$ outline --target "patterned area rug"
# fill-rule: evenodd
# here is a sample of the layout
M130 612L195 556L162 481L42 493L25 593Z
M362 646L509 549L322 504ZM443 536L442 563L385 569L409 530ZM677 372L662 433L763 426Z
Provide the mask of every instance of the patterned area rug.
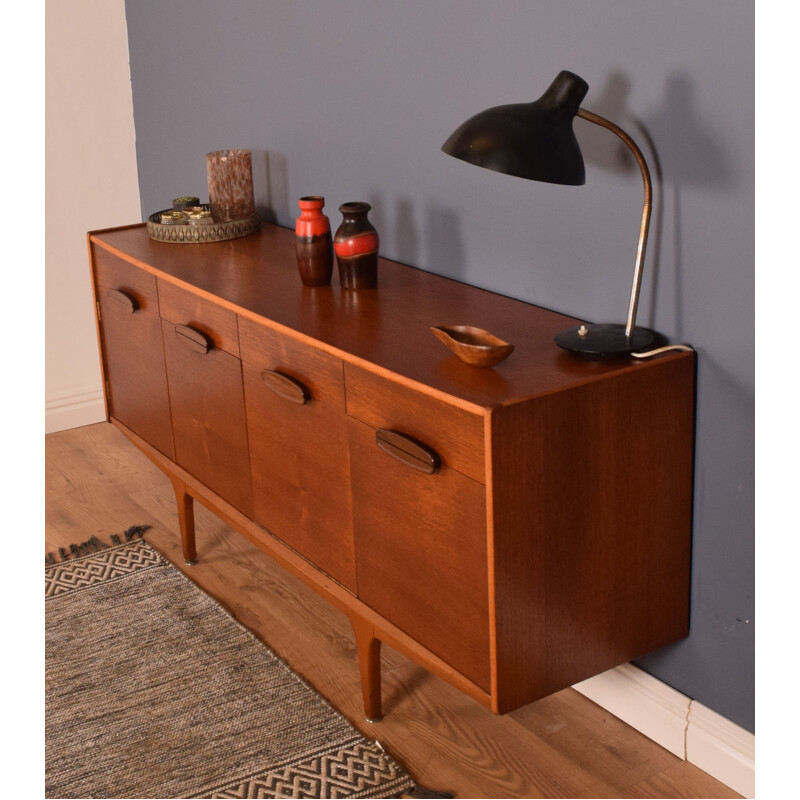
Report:
M414 789L412 779L377 743L366 738L251 633L144 541L134 537L132 541L90 552L46 565L46 796L52 798L314 798L433 796Z

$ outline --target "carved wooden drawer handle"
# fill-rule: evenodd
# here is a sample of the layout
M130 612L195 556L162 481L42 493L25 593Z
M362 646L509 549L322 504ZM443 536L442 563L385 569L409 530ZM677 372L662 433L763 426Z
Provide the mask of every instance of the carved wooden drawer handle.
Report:
M389 429L377 429L376 434L376 443L380 449L412 468L427 474L434 474L441 468L441 460L438 454L430 448L410 436Z
M263 370L261 373L262 380L274 393L291 402L298 404L306 404L311 398L311 393L309 389L299 381L277 370Z
M197 329L187 325L175 325L175 333L179 341L190 349L200 353L208 353L213 347L213 341L208 335Z
M119 307L131 313L133 313L138 310L139 306L138 302L134 297L120 289L111 288L107 290L107 296Z

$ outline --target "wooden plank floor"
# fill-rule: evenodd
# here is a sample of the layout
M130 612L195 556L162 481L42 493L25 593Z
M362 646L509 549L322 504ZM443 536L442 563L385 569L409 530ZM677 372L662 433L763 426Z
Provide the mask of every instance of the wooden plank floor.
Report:
M94 534L105 541L134 524L151 524L146 539L271 647L365 734L378 740L424 786L451 792L460 798L728 798L741 796L694 766L682 761L570 688L500 718L384 645L384 721L372 725L363 720L355 646L348 620L201 506L195 503L199 564L186 568L181 555L176 509L170 481L110 424L102 423L46 436L46 551L84 541Z

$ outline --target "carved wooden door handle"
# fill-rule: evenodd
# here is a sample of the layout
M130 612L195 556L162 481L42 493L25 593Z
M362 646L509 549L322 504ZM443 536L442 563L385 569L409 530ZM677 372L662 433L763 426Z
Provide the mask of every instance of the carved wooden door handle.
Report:
M438 472L441 466L441 459L435 451L412 437L396 431L387 429L377 429L376 434L376 443L379 448L408 466L423 473L432 474Z
M311 398L311 392L305 385L296 379L277 370L264 369L261 373L262 380L274 393L291 402L298 404L306 404Z
M203 354L208 353L213 347L213 341L208 335L193 327L186 325L175 325L175 333L179 341L190 349Z
M131 295L120 289L112 288L107 290L107 296L120 308L130 313L133 313L138 310L139 305L136 299Z

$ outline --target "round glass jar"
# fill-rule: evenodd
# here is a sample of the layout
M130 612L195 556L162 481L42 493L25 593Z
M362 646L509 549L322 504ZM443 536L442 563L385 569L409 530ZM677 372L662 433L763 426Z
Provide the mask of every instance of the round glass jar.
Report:
M210 211L200 209L202 210L188 214L188 224L193 225L208 225L213 224L214 220Z
M166 211L161 213L160 222L166 225L179 225L186 224L186 218L182 212L172 210L174 211Z

